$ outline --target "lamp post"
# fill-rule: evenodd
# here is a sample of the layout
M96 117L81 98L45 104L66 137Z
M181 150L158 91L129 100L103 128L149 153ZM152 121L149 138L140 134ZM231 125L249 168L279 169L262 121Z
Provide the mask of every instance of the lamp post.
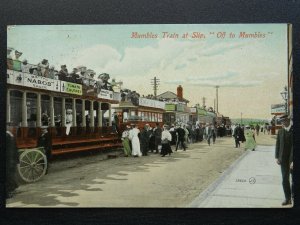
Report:
M287 87L285 86L283 91L281 92L280 93L282 97L285 102L285 113L288 114L288 103L287 105L288 98L288 94Z

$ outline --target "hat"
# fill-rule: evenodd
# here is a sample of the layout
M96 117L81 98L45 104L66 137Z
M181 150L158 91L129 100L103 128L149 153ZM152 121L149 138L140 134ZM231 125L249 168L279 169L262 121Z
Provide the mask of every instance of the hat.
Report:
M22 62L24 63L25 61L27 64L27 59L24 59Z
M49 68L51 69L54 69L55 67L53 65Z
M40 126L41 130L47 130L48 127L46 126L41 126L41 128Z
M126 125L126 128L131 128L131 126L130 125Z
M72 112L72 109L68 109L65 111L69 112Z
M61 68L65 68L67 66L65 65L61 65Z
M15 53L15 54L22 55L23 53L16 50Z

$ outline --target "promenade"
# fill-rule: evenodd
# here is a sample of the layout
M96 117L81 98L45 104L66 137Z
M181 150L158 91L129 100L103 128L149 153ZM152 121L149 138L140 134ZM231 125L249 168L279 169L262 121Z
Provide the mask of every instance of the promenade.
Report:
M261 134L257 141L267 145L258 145L255 152L248 150L237 160L213 183L192 202L188 207L211 208L243 208L247 207L252 208L282 208L281 203L284 199L284 196L281 183L281 174L280 167L275 163L274 154L275 146L272 144L276 141L274 136L268 136Z

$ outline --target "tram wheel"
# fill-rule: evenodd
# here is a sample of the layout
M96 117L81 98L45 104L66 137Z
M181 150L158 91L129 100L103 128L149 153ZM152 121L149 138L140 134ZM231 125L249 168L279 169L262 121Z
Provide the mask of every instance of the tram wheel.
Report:
M35 182L45 175L47 168L47 159L44 153L39 150L35 149L30 149L23 151L20 156L20 163L18 167L18 171L21 179L26 182L29 183Z

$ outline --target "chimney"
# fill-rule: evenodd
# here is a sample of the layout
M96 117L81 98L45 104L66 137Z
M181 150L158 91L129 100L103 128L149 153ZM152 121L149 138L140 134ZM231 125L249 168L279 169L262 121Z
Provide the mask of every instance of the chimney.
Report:
M177 96L179 99L180 100L184 99L183 98L183 89L181 85L180 84L177 88Z

